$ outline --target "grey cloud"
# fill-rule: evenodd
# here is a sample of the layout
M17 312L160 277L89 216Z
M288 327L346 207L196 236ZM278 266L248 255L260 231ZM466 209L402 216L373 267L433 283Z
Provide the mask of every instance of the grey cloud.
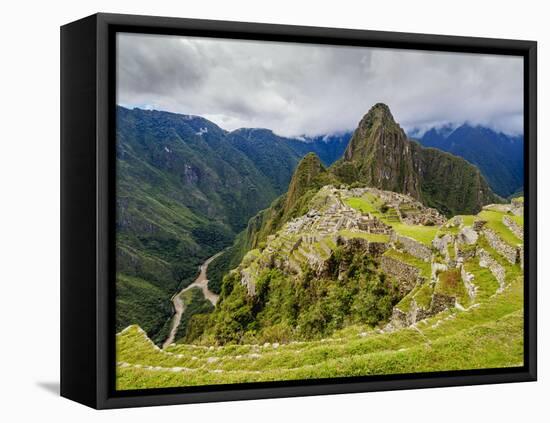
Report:
M313 45L150 35L120 34L118 39L117 78L117 102L127 106L146 107L204 116L228 130L244 127L266 127L286 136L313 135L351 130L374 103L383 102L389 105L397 121L406 129L465 123L482 124L507 133L522 133L523 111L523 74L522 59L515 57Z

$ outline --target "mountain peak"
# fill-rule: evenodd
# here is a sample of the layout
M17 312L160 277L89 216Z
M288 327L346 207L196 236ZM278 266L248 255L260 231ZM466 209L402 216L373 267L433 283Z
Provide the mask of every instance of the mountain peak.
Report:
M290 212L295 207L298 200L305 192L314 187L320 188L319 187L325 184L319 181L322 175L327 173L326 170L318 156L315 153L311 152L304 156L297 166L290 182L285 205L285 214Z
M383 103L377 103L364 115L354 133L352 138L347 147L344 157L345 161L361 162L377 152L381 152L384 157L380 157L382 163L386 161L388 155L398 150L406 149L407 141L405 133L395 121L389 107Z
M402 145L406 140L405 133L395 121L389 107L383 103L376 103L362 118L345 152L344 159L347 161L354 161L361 160L379 144L385 145L385 139L390 138Z
M369 186L409 195L439 209L448 215L457 212L478 210L482 205L493 201L495 197L488 187L484 179L480 178L478 169L462 159L431 149L424 150L416 143L409 141L404 131L394 119L388 106L382 103L376 103L361 120L347 147L342 160L334 165L332 170L342 182L350 184L357 181ZM465 185L451 193L447 188L451 186L455 187L459 179L464 181ZM475 181L476 189L471 188L471 181ZM468 205L462 197L468 195Z
M389 106L383 103L376 103L364 116L360 122L359 126L364 125L371 125L378 122L382 124L389 124L396 125L394 118L390 110Z

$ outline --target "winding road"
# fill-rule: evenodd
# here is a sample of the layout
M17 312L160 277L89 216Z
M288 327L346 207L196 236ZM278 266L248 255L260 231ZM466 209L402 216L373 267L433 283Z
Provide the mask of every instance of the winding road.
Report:
M173 317L170 332L168 337L163 344L163 349L173 343L176 333L181 321L182 315L185 309L185 305L181 297L184 292L193 288L197 287L201 289L205 298L211 302L215 307L219 296L208 289L207 269L209 264L216 258L224 252L221 251L209 258L200 266L200 273L193 283L175 294L172 298L172 302L174 307L175 313Z

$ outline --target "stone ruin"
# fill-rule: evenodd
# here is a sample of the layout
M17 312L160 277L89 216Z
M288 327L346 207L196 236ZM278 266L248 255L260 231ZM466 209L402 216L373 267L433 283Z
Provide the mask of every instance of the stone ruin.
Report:
M391 241L395 243L398 247L398 249L402 250L415 257L427 262L431 260L432 256L432 252L429 247L411 238L404 236L398 235L397 233L393 232L391 237Z
M438 226L446 223L446 218L435 209L424 206L422 203L407 195L394 192L381 190L369 187L362 188L353 188L343 192L345 197L360 197L368 193L377 197L389 208L395 209L400 221L407 224L414 225L434 225Z
M519 239L523 241L524 239L524 230L523 226L516 223L513 219L508 216L504 215L503 218L503 222L514 235Z
M405 263L389 256L382 256L380 262L380 269L386 274L394 278L398 283L398 288L401 295L404 296L408 294L417 284L425 283L425 279L420 274L420 269L414 266Z

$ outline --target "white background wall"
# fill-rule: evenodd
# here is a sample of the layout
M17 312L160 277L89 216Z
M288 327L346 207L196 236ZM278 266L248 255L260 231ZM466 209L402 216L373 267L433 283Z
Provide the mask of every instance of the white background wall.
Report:
M59 25L99 11L351 28L538 40L539 44L539 216L539 240L550 239L550 229L545 218L550 211L550 170L549 117L550 33L545 1L490 1L466 0L452 2L415 0L391 1L341 0L328 2L289 0L268 1L224 0L177 1L161 0L84 0L67 2L10 0L3 2L1 23L0 158L1 203L0 208L0 421L35 421L72 420L80 423L100 419L104 421L216 421L220 422L369 421L449 422L480 421L548 421L550 389L548 363L543 355L548 353L549 307L547 282L549 269L539 265L539 383L529 383L240 402L96 412L57 396L59 337ZM550 247L540 242L539 263L548 262Z

